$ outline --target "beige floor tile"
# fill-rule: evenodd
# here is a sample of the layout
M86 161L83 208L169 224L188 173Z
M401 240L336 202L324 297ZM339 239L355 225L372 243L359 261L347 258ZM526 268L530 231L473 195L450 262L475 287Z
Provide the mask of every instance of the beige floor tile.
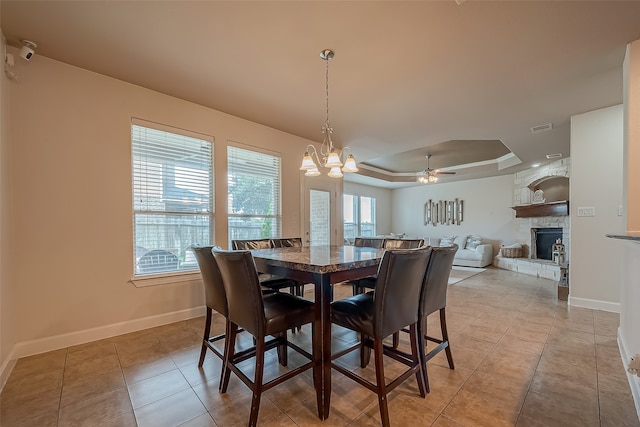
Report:
M539 393L535 391L529 391L522 408L521 415L540 422L544 425L587 426L599 426L598 402L597 399L589 398L583 394L571 395L567 393L560 393L554 390L546 389L544 393Z
M64 384L62 391L62 395L59 406L64 407L82 400L93 398L108 392L123 388L125 384L122 372L120 368L92 378Z
M180 425L179 427L218 427L209 413L205 413L198 416Z
M137 425L133 411L129 411L120 415L100 423L95 426L97 427L137 427Z
M11 376L14 377L21 377L26 375L30 375L48 372L65 368L64 367L67 353L67 348L53 351L22 358L17 361L12 371Z
M118 355L121 366L124 368L137 364L141 364L150 362L169 357L169 351L159 342L155 343L135 351L127 352L123 353L119 352Z
M192 389L187 389L174 394L141 407L134 410L136 417L138 427L174 427L206 413L206 410Z
M66 367L64 373L64 384L85 380L102 375L103 374L115 370L120 369L120 365L118 357L116 354L106 356L97 358L80 363L79 364Z
M11 426L9 426L8 422L4 422L2 418L0 418L0 422L3 422L0 425L10 427L57 427L58 423L58 410L56 409L48 412L42 413L38 413L37 415L22 419L15 424L11 424Z
M600 417L602 421L602 425L625 427L640 427L640 422L633 401L618 398L614 395L604 393L600 393L599 397L600 411Z
M178 367L168 355L164 357L150 362L134 364L123 368L123 373L128 386L136 383L176 369Z
M469 392L461 390L453 399L443 412L445 416L463 425L494 427L503 426L513 426L517 420L519 408L509 408L503 404L498 405L490 399L483 398L482 394Z
M443 415L440 415L432 425L434 427L464 427L463 425Z
M92 398L80 401L61 408L60 413L58 427L76 426L87 426L99 424L122 415L132 410L131 403L126 389L122 388L117 390L111 391Z
M21 422L27 425L32 422L35 422L42 417L46 417L52 412L58 412L61 392L61 388L58 388L31 395L25 395L9 396L4 394L0 403L0 419L3 425L11 426Z
M388 407L390 424L400 426L431 426L440 413L424 405L424 399L417 397L392 392L388 397ZM376 403L372 405L362 414L351 423L350 426L381 426L381 421L379 407L376 396Z
M57 369L55 370L29 375L15 376L17 375L11 375L4 388L3 393L16 396L19 395L31 395L53 389L58 389L62 386L63 374L63 369Z
M147 404L151 403L191 387L179 370L175 370L164 373L128 386L129 394L133 408L136 409Z
M606 358L608 357L597 357L597 367L599 372L603 374L617 377L622 378L626 378L626 374L625 367L620 357Z
M70 366L79 364L93 359L111 355L116 353L116 347L112 338L96 341L81 345L70 347L67 354L65 366Z

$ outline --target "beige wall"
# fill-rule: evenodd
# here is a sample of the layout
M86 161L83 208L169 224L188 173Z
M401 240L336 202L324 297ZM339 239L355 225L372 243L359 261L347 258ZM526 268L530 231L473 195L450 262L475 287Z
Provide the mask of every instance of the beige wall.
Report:
M606 237L606 234L619 233L624 229L624 217L618 215L618 207L623 205L622 173L623 157L623 106L619 105L574 116L571 120L571 157L570 202L571 216L570 305L619 311L622 257L620 244ZM576 217L578 207L595 207L595 217Z
M6 379L3 375L5 366L8 361L8 356L15 342L14 326L15 322L13 314L14 307L11 303L11 295L9 263L7 257L9 243L10 221L10 200L9 147L8 120L7 115L7 86L11 83L3 72L0 78L0 387ZM6 48L5 37L1 33L1 53Z
M392 194L392 231L399 233L403 232L420 237L438 237L453 235L465 235L478 234L494 245L494 257L500 244L510 244L516 241L515 233L514 212L511 208L512 204L513 184L513 174L501 176L449 183L441 183L394 190ZM430 199L435 201L444 200L452 200L456 198L464 201L464 219L461 225L425 225L423 215L425 202Z
M190 282L140 288L135 287L128 281L132 276L132 246L130 120L135 117L211 135L215 138L216 223L216 243L226 247L226 142L230 140L278 151L282 154L283 235L292 236L299 235L300 173L298 169L301 155L309 141L210 109L71 66L37 55L28 63L16 63L20 84L3 84L11 108L10 116L12 183L14 190L9 201L15 214L11 227L16 238L11 241L11 252L3 257L14 269L15 281L11 283L12 295L10 303L16 310L9 324L14 334L9 343L23 342L192 309L203 306L203 297L200 283Z

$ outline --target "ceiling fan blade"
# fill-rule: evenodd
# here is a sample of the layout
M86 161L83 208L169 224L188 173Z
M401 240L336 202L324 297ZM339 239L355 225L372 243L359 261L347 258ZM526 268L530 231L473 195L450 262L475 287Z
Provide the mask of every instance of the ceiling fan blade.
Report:
M456 172L444 171L434 171L435 174L448 174L452 175L457 173Z

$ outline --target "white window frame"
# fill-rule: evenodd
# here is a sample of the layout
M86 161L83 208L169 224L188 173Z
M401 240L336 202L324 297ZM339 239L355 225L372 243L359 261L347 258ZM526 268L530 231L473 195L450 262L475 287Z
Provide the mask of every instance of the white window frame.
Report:
M356 229L356 237L374 237L377 233L377 219L376 204L377 202L374 196L363 195L348 193L343 193L343 230L346 223L344 216L344 210L347 204L344 198L348 196L355 198L352 205L354 210L353 215L355 220L354 224ZM372 200L374 205L372 208L371 213L373 221L372 223L373 227L373 234L370 236L363 236L362 232L362 228L361 215L362 207L361 198L365 197Z
M215 197L213 146L215 140L212 136L135 118L131 119L131 153L133 248L133 275L131 282L137 287L200 280L200 274L192 252L187 249L182 242L184 238L182 221L186 221L187 229L193 229L193 224L189 224L189 217L195 218L195 233L200 241L191 244L212 244L215 240ZM137 229L138 225L136 217L144 215L176 221L175 225L168 221L165 233L170 236L174 230L172 239L179 242L175 252L164 247L153 248L153 244L148 242L152 249L166 250L177 257L177 270L162 270L162 265L156 273L152 269L146 272L140 270L136 247L140 245L140 236ZM184 196L173 194L167 198L164 188L166 184L164 172L159 173L149 165L167 165L166 159L175 154L176 160L171 178L176 192L185 192ZM134 140L139 133L138 129L165 132L179 137L175 140L158 138L154 143L167 145L153 147L147 146L151 150L145 150L144 142ZM153 163L146 159L141 161L142 156L155 155L165 155L165 160ZM198 143L200 154L205 149L206 156L188 155L188 149L198 151ZM188 164L194 157L199 159L197 167ZM204 175L196 172L204 165L208 171ZM203 230L201 224L203 220L209 225ZM156 183L154 188L144 187L150 183ZM153 198L154 191L160 193L160 197ZM201 198L191 196L195 194L206 194ZM185 238L190 241L195 239L192 234ZM180 136L194 139L179 140ZM182 185L177 182L181 176L183 180ZM183 174L177 173L178 169L184 170ZM197 189L203 189L204 193L199 193ZM174 228L178 228L177 238ZM135 154L141 150L143 154ZM161 184L162 190L157 189ZM141 198L136 202L137 197Z
M233 197L233 189L229 183L228 187L227 210L228 214L227 223L228 231L229 247L231 247L231 241L235 239L273 238L281 237L282 221L282 186L281 181L282 177L281 156L279 152L272 151L236 142L229 141L227 148L227 175L228 183L230 182L232 174L237 167L232 165L233 159L242 157L245 155L264 155L273 158L272 160L266 159L264 169L254 166L253 171L257 172L257 176L264 174L269 172L269 162L274 162L277 169L277 174L273 175L276 181L274 190L275 194L275 200L272 200L273 211L271 214L239 213L235 213L232 205ZM253 219L271 219L275 225L269 236L250 236L234 235L233 230L235 228L231 223L237 221L246 221Z

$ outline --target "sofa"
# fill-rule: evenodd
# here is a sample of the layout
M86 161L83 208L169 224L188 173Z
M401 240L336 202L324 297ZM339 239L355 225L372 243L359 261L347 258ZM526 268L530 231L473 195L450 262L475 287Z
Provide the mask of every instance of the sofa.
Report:
M457 251L454 258L453 265L457 266L476 267L484 267L492 264L493 256L493 248L491 244L483 243L481 237L476 235L465 235L463 236L448 236L440 238L434 238L424 237L425 243L434 246L451 246L456 243L459 249Z

